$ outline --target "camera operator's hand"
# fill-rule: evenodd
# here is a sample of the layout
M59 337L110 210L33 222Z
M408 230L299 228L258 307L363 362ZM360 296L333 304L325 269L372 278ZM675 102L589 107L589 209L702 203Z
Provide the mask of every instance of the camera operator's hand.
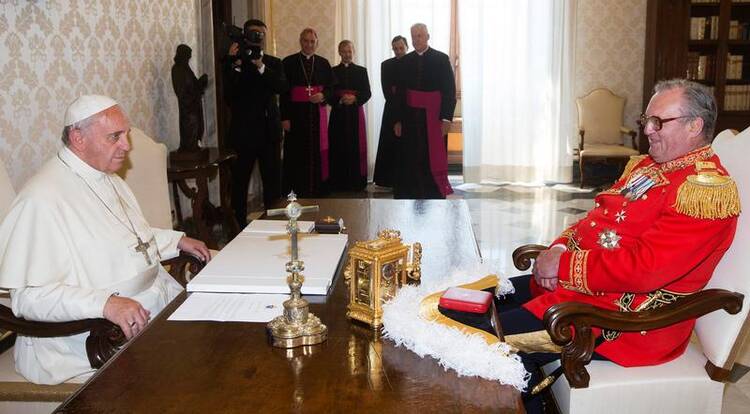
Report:
M282 125L282 129L286 132L289 132L291 128L291 124L290 120L282 120L281 125Z
M237 55L239 51L239 44L235 42L233 42L230 46L228 54L231 56L237 56Z
M324 97L323 93L319 92L309 97L309 102L316 104L323 102L325 97Z

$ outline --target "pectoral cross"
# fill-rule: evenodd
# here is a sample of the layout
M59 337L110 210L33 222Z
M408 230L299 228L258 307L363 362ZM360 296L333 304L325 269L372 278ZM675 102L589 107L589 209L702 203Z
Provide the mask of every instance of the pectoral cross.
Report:
M134 247L135 251L143 254L146 261L148 265L152 265L152 261L148 252L148 248L150 247L150 243L146 242L144 243L140 237L136 235L137 241L138 242L135 248Z
M308 93L308 97L310 97L312 95L312 91L313 89L309 84L305 89L307 92Z

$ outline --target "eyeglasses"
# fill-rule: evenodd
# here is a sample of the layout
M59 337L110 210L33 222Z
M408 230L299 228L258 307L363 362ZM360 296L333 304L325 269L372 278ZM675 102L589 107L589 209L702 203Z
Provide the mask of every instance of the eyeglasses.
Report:
M663 119L656 116L648 116L642 113L638 121L639 125L645 130L650 123L654 131L660 131L665 123L678 119L685 118L692 118L692 116L682 116L670 118Z

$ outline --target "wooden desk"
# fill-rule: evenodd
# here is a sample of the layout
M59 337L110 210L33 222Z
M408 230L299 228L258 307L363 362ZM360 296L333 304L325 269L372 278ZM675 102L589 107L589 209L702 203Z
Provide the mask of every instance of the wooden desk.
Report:
M220 177L220 200L221 220L229 223L231 235L237 234L239 230L231 207L229 186L231 181L230 166L232 160L236 158L236 154L230 151L221 150L211 147L208 158L200 160L176 161L170 157L168 165L168 180L173 184L173 194L178 225L181 226L183 221L179 198L178 187L191 201L192 212L197 231L196 237L205 242L210 248L219 249L211 231L209 214L205 207L212 207L209 202L208 183L212 176L218 173ZM195 179L195 188L190 187L186 182L190 179Z
M187 296L183 293L137 338L128 345L57 410L61 413L182 413L187 412L216 413L284 413L288 412L327 413L373 412L382 413L523 412L519 393L513 388L477 378L459 377L452 371L445 371L431 358L421 358L412 352L380 338L369 328L351 322L344 316L348 296L340 273L331 294L312 304L311 309L329 327L328 340L323 345L287 350L273 348L266 343L265 324L204 322L170 322L165 319ZM478 251L466 205L462 200L352 200L319 200L320 214L343 218L350 234L350 242L374 238L378 230L389 227L401 230L406 242L421 241L424 247L423 278L443 277L448 269L477 262Z

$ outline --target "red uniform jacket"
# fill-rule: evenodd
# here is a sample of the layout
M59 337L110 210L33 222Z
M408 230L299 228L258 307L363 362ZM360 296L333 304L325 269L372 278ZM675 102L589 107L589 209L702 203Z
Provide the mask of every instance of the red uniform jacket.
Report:
M739 204L735 185L710 147L703 147L669 162L658 164L649 156L633 157L621 178L609 189L595 196L595 208L584 218L566 230L553 244L564 244L568 249L561 255L557 290L544 292L523 306L540 319L549 307L560 302L573 301L589 303L605 309L627 311L652 309L677 300L684 295L703 289L721 258L732 242L736 226ZM695 320L690 320L664 328L640 333L601 331L605 341L595 349L600 354L623 366L655 365L676 358L685 351ZM735 207L726 209L728 198ZM708 186L705 179L721 185ZM714 191L711 196L701 190Z

